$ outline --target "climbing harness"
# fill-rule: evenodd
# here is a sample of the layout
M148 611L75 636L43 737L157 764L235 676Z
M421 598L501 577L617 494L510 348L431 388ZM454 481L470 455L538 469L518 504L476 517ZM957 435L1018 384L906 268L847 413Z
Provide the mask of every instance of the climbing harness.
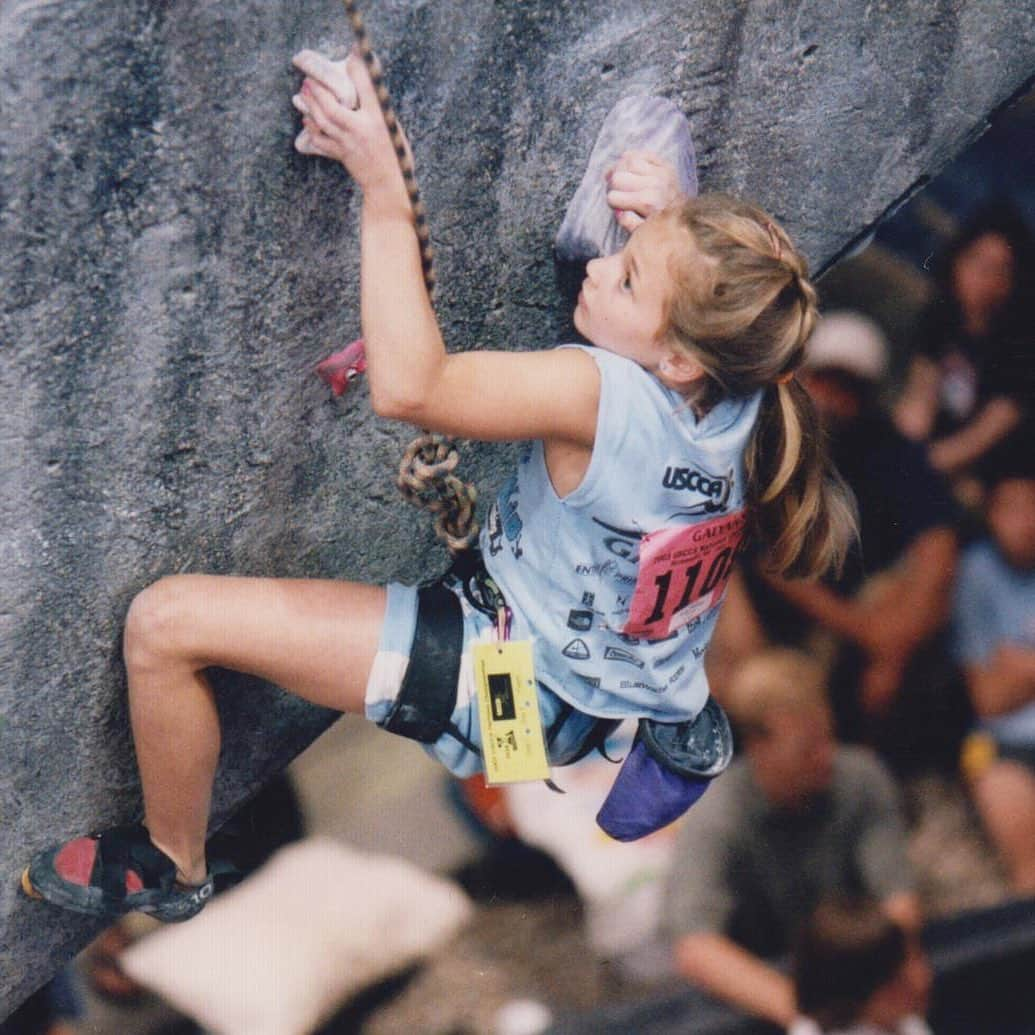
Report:
M405 452L399 470L397 484L406 501L436 514L435 531L454 554L468 548L476 541L479 527L475 519L476 488L455 475L459 454L453 440L444 435L426 433L413 440ZM435 281L434 260L426 211L418 186L413 162L386 86L381 65L371 45L363 18L354 0L342 0L362 59L367 66L403 177L413 215L415 231L418 239L422 272L429 299L433 298ZM338 382L343 392L349 378L349 370L359 373L354 364L341 374L347 380Z

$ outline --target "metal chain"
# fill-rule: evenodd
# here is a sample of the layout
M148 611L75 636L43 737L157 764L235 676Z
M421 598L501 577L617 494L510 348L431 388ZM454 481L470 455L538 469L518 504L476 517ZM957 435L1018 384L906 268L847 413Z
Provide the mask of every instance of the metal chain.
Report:
M464 482L453 473L459 461L459 455L453 440L443 435L426 433L413 440L405 452L399 470L397 486L407 501L436 513L435 530L453 553L469 548L476 540L479 528L474 518L477 492L473 484ZM381 64L371 46L362 16L353 0L343 0L360 55L368 68L404 180L413 215L419 246L422 271L429 298L433 299L435 281L433 249L431 245L426 210L418 187L412 158L409 153L384 80Z

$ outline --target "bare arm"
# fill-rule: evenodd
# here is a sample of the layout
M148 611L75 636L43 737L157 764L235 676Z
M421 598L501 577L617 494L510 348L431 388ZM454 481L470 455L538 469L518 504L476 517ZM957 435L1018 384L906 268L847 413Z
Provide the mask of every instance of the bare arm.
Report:
M936 414L940 377L937 365L925 357L917 356L911 362L905 387L894 409L894 420L900 431L909 438L922 441L930 437Z
M991 398L974 417L959 431L932 443L928 454L932 465L944 472L952 474L970 465L1007 436L1020 422L1022 411L1016 402L1005 396Z
M892 577L894 591L881 594L879 599L871 603L843 598L820 583L774 578L771 582L781 594L812 618L831 630L874 653L896 648L915 648L945 621L957 554L957 539L950 528L935 527L917 537L909 547L897 573Z
M861 647L867 653L867 662L861 678L862 703L870 714L883 714L899 690L905 670L913 654L946 620L958 550L956 536L950 529L936 527L916 537L896 571L883 579L879 590L861 593L859 599L844 599L820 584L782 581L775 583L777 590L822 625Z
M594 441L600 388L599 371L591 358L580 350L555 350L531 353L475 352L447 354L422 278L417 240L411 222L383 205L379 198L366 196L363 209L361 286L362 318L372 402L378 414L447 433L488 440L543 439L565 441L591 447Z
M599 398L599 375L594 361L579 349L520 354L479 352L448 355L423 280L419 247L402 176L366 67L357 58L349 58L347 69L358 90L359 108L347 109L320 83L306 78L300 97L312 152L342 161L364 194L361 233L361 310L372 404L380 414L445 432L485 439L542 439L591 447L594 439Z
M915 644L919 644L944 624L948 616L958 553L958 540L953 530L946 527L934 527L919 535L910 545L896 573L895 590L890 600L881 603L889 610L889 623L904 629L903 634Z
M789 978L723 935L712 933L698 933L685 936L678 940L674 949L676 967L681 976L713 995L749 1013L786 1027L792 1022L796 1014L793 986Z
M851 598L842 597L821 583L809 581L788 579L772 575L769 580L778 593L809 617L824 627L853 642L862 643L865 631L865 613Z
M1000 643L985 665L968 665L965 672L972 702L976 711L983 716L992 716L1009 712L1035 700L1035 650L1017 644Z

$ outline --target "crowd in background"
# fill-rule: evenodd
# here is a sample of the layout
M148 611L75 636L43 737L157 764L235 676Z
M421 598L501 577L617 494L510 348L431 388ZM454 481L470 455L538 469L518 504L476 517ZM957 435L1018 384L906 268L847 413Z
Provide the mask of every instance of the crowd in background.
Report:
M680 973L700 988L793 1031L921 1032L931 977L915 941L923 919L907 855L903 789L918 775L935 771L964 785L1015 894L1035 895L1035 455L1032 450L1033 243L1018 214L999 204L976 211L937 260L931 297L919 316L901 386L889 384L889 348L880 325L861 312L827 312L818 325L801 379L819 409L838 467L858 499L860 544L841 575L820 583L787 582L766 572L765 556L744 555L720 618L709 660L712 689L735 721L742 756L701 802L681 833L665 914ZM770 962L797 954L799 964L788 973Z

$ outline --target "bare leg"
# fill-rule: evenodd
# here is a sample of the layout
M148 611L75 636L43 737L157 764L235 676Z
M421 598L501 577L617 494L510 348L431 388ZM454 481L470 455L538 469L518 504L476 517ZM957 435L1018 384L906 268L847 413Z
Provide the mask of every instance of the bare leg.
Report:
M1011 761L998 761L978 778L973 785L974 797L991 838L1001 853L1009 871L1013 890L1021 894L1035 893L1035 778L1023 764Z
M136 597L126 620L125 647L132 725L145 802L145 821L154 843L176 862L183 880L196 883L205 877L204 847L213 781L220 748L220 729L211 689L203 673L208 666L224 667L262 677L315 703L347 712L362 712L366 682L377 649L387 596L383 588L336 581L267 579L190 575L162 579Z

